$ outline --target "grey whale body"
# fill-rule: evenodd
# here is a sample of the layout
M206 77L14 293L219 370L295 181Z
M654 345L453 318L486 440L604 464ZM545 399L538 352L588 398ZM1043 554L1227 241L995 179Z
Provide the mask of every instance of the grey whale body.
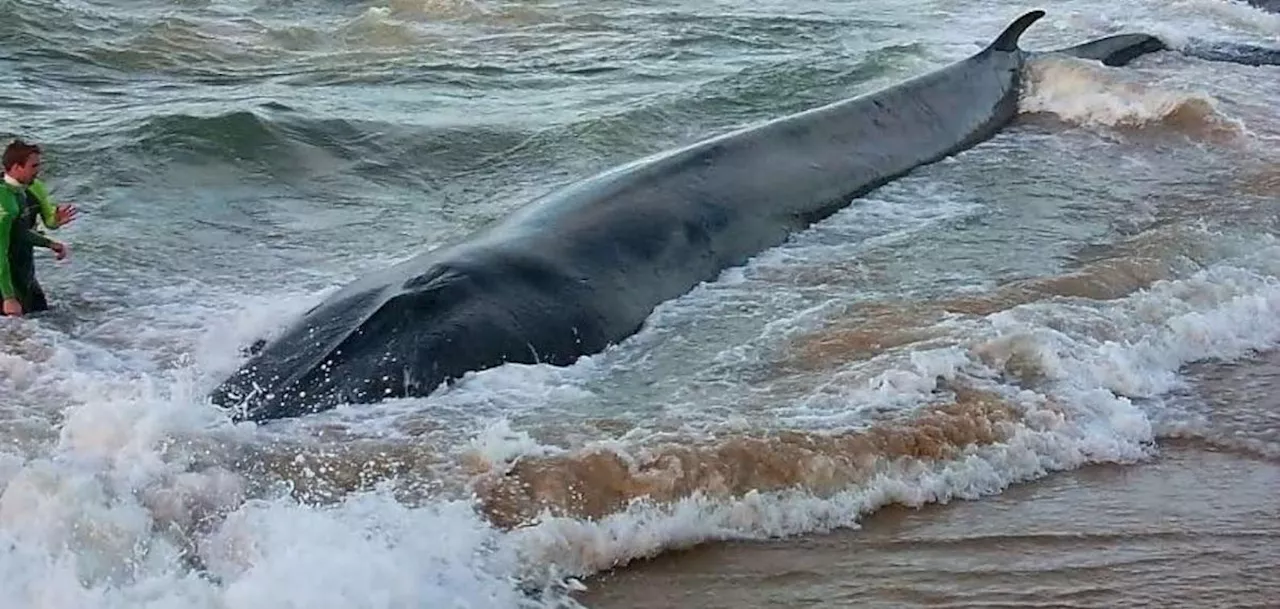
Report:
M1247 0L1248 4L1266 12L1276 13L1280 13L1280 0Z
M1255 66L1270 65L1280 65L1280 49L1225 41L1210 41L1192 38L1180 46L1172 47L1154 35L1139 33L1130 33L1109 36L1071 47L1050 52L1085 59L1093 59L1109 66L1123 66L1146 54L1165 51L1175 51L1183 55L1213 61Z
M854 199L916 168L972 147L989 138L1016 117L1022 67L1028 55L1017 46L1020 35L1045 13L1036 9L1017 18L985 49L963 60L878 91L787 116L623 165L532 201L517 212L453 245L444 246L349 284L303 315L279 337L267 343L210 394L214 403L231 409L233 418L260 421L322 411L344 403L369 403L392 397L424 396L462 375L512 362L569 365L583 355L597 353L637 332L654 308L787 239L789 235L846 207Z

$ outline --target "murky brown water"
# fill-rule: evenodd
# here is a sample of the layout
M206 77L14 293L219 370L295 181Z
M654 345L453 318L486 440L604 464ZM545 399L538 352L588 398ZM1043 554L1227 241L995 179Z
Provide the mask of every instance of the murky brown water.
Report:
M781 607L1280 607L1280 463L1174 444L1164 445L1160 459L1147 465L1089 467L1014 489L988 499L914 509L896 507L883 510L867 520L863 529L775 542L714 544L662 557L589 580L583 603L598 609L654 607L746 608Z
M864 520L863 528L775 541L715 543L637 563L590 579L583 603L597 609L653 607L748 608L779 607L1280 607L1280 393L1280 352L1267 352L1232 364L1204 363L1188 367L1191 383L1180 400L1167 405L1177 423L1162 430L1158 457L1145 464L1091 466L1009 489L998 496L914 509L891 505Z

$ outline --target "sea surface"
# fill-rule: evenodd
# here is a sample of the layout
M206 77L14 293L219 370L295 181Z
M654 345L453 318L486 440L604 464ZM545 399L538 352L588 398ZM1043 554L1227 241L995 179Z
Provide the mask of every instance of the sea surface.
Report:
M1161 52L1122 68L1046 56L1027 66L1018 120L990 141L889 184L794 238L655 310L638 336L569 367L510 365L479 373L432 397L353 406L263 425L234 425L203 396L246 358L244 351L350 280L463 236L553 189L625 161L895 83L977 52L1027 9L1048 11L1022 38L1023 49L1049 50L1120 32L1280 47L1280 18L1229 0L1068 0L1041 6L1007 1L617 0L5 0L0 3L0 133L41 143L54 198L81 206L81 218L54 234L70 245L69 260L37 259L54 311L0 322L0 598L5 609L306 609L865 606L1264 607L1280 598L1280 247L1280 68L1217 63Z

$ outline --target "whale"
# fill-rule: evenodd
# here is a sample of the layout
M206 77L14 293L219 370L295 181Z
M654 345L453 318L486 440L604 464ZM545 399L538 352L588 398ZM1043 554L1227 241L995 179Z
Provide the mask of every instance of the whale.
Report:
M1108 36L1070 47L1035 54L1037 58L1044 55L1063 55L1098 61L1105 65L1113 67L1126 66L1143 55L1169 50L1168 46L1157 36L1141 33L1128 33Z
M1026 51L1019 47L1019 37L1046 12L1036 9L1018 16L981 51L887 87L738 129L615 167L535 198L510 214L455 241L352 281L329 295L270 340L257 345L245 362L209 393L210 400L239 421L262 421L307 415L343 405L370 404L394 398L427 396L471 373L512 363L568 366L586 355L599 353L639 332L655 307L718 277L889 182L988 140L1016 117Z
M1280 65L1280 49L1260 46L1252 44L1227 41L1208 41L1200 39L1192 39L1177 50L1182 54L1206 60L1233 63L1252 66L1271 66Z
M1143 33L1128 33L1108 36L1070 47L1044 52L1033 53L1033 60L1045 55L1064 55L1084 59L1095 60L1112 67L1126 66L1141 56L1158 52L1171 51L1187 56L1212 61L1253 66L1280 65L1280 49L1229 41L1213 41L1196 38L1190 38L1180 45L1172 46L1155 35Z
M1247 0L1247 4L1264 11L1272 13L1280 13L1280 0Z

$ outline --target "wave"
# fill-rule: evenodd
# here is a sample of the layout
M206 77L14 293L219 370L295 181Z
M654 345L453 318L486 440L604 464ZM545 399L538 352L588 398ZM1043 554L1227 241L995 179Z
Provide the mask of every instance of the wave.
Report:
M203 166L210 163L221 163L286 181L340 174L356 174L375 181L399 181L415 187L433 188L433 176L442 173L463 173L477 165L477 158L499 156L526 143L530 136L527 132L482 126L413 126L370 120L320 117L301 112L279 102L267 101L246 109L206 114L190 113L156 114L133 120L111 120L92 133L82 129L77 136L105 147L123 148L139 158Z
M197 595L201 608L250 594L256 602L306 590L353 602L372 587L431 599L457 594L498 595L505 606L539 605L556 594L532 599L511 586L512 579L537 587L549 576L584 575L710 540L763 538L856 527L864 516L892 503L914 506L997 493L1010 485L1093 462L1133 463L1149 458L1168 427L1155 426L1136 400L1157 398L1179 384L1174 374L1186 362L1212 357L1228 358L1280 341L1280 292L1269 278L1277 248L1271 245L1247 258L1178 278L1165 278L1159 265L1113 271L1106 261L1079 273L1105 285L1096 292L1067 288L1068 299L1023 301L1008 307L979 307L968 320L940 320L967 328L957 345L922 350L865 382L847 381L843 409L866 412L877 403L903 404L846 429L726 432L717 438L691 440L679 437L606 441L577 448L547 447L520 435L493 434L463 454L368 441L335 440L332 450L307 449L308 438L294 438L294 447L248 440L253 430L230 428L211 411L191 407L189 380L178 384L174 401L75 380L82 390L101 395L93 405L69 410L56 444L58 458L0 462L0 521L7 524L9 565L35 561L53 574L74 575L117 603L146 597L149 583L182 563L209 579L166 588L168 595ZM429 587L386 561L430 558L442 573ZM464 487L412 489L413 480L437 479L450 461L467 467ZM293 580L336 569L345 576L304 586ZM42 525L39 505L63 506ZM28 575L0 570L2 581L26 581ZM1049 277L1036 284L1052 291L1059 282ZM225 448L257 444L248 453Z
M1161 442L1173 446L1181 446L1242 456L1247 458L1260 459L1280 464L1280 440L1257 438L1237 437L1233 434L1211 429L1197 428L1189 424L1162 428L1159 435Z
M900 468L928 467L928 463L954 459L975 448L1009 440L1011 424L1021 418L1009 405L992 394L958 388L953 403L931 409L901 424L877 423L864 431L830 435L791 432L732 438L701 447L676 443L644 447L640 455L601 450L559 457L523 459L493 474L480 477L476 487L484 510L493 522L510 527L530 524L535 518L558 517L594 521L622 511L637 501L667 504L695 494L708 500L738 498L750 493L768 493L794 488L820 497L866 483L872 478Z
M89 66L106 74L135 81L157 77L184 78L208 84L233 84L306 78L335 81L380 65L396 69L382 74L393 78L390 82L410 77L429 78L458 58L459 69L466 69L466 57L452 50L457 33L433 31L429 23L395 18L387 8L369 7L354 15L336 18L326 11L309 14L287 9L279 11L224 9L159 13L145 9L102 11L86 5L55 2L32 2L3 25L0 32L15 41L21 60L53 62L47 79L79 79Z
M1081 126L1132 129L1159 128L1205 140L1222 141L1233 139L1246 133L1241 122L1225 114L1214 99L1204 94L1170 91L1123 80L1115 70L1109 70L1091 62L1074 58L1051 57L1039 59L1028 64L1026 74L1026 86L1020 101L1020 110L1026 114L1049 114L1069 123Z
M540 104L550 111L534 124L505 98L467 104L496 117L484 122L465 116L456 99L444 99L432 109L431 96L424 98L422 116L404 115L400 120L321 115L298 106L282 94L250 98L192 100L147 108L152 114L124 119L138 109L121 102L121 113L106 112L92 133L81 126L75 137L101 147L122 142L136 153L192 162L216 161L250 166L281 178L325 171L368 171L382 179L403 180L416 187L439 188L437 175L457 179L508 171L516 181L533 179L529 171L556 172L566 180L599 171L609 164L685 143L777 113L777 101L799 110L844 87L850 77L867 84L890 76L896 64L920 57L918 47L887 47L872 51L851 67L827 62L802 67L789 59L766 68L743 70L674 93L643 95L644 85L627 92L609 93L606 99L524 99L520 105ZM359 72L305 70L283 77L291 86L372 83L389 84L406 77L391 59L384 70L378 63L363 66ZM522 66L449 64L418 66L432 71L437 84L459 85L476 78L493 78L518 87ZM187 108L209 109L205 112L165 110Z
M956 344L928 349L916 347L908 359L842 395L847 407L864 412L879 401L920 405L848 431L775 431L698 440L676 436L639 443L611 442L551 454L517 455L486 462L473 487L490 520L512 529L538 558L584 574L707 540L820 531L832 526L855 526L860 517L892 502L913 505L998 492L1008 485L1088 463L1141 461L1149 456L1161 434L1138 401L1157 399L1180 385L1176 375L1183 365L1203 359L1235 357L1280 341L1274 315L1280 308L1280 294L1268 274L1274 270L1263 253L1247 264L1261 264L1264 273L1218 264L1181 279L1169 277L1160 263L1136 261L1134 265L1100 262L1082 274L1038 281L1035 289L1062 293L1063 299L1029 299L993 310L980 306L973 318L937 321L963 330ZM924 355L932 351L956 356L932 362Z

